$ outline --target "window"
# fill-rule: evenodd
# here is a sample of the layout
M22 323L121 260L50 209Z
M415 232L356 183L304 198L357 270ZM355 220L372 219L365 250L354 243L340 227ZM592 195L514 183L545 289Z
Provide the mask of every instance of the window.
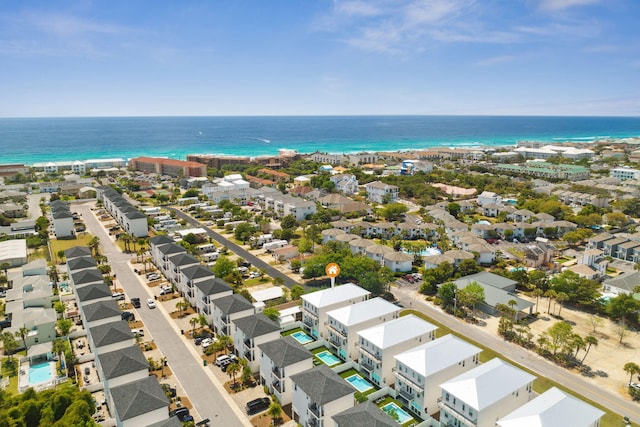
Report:
M448 403L449 399L449 395L447 392L445 395L445 399Z

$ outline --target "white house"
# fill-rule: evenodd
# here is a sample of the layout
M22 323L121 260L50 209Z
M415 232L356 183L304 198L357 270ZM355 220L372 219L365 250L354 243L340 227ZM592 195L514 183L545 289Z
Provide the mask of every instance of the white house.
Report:
M234 341L235 354L240 357L244 357L248 362L248 365L253 372L259 371L260 357L257 346L264 343L275 340L280 338L280 329L278 324L261 313L253 314L252 315L232 320L233 330L232 336Z
M116 387L131 382L146 379L149 375L149 362L144 355L138 346L132 345L123 349L100 354L96 358L96 367L101 374L101 379L104 385L106 393L109 393L111 388Z
M330 181L334 183L337 191L346 195L354 194L358 192L358 182L356 177L352 174L337 174L330 177Z
M395 382L395 378L392 374L392 370L395 366L394 356L418 345L434 340L437 327L426 321L416 316L411 314L357 332L359 349L358 362L362 371L366 372L373 383L379 386L386 384L390 385Z
M306 349L296 340L292 337L288 336L257 345L260 351L260 374L261 384L265 385L276 397L281 405L289 405L292 401L292 389L291 376L313 368L313 356L311 352Z
M493 359L440 385L442 392L440 404L440 422L446 425L461 425L473 427L494 427L497 420L528 402L532 396L532 385L534 376L507 363L498 358Z
M488 204L493 204L497 205L501 204L502 200L502 197L493 192L488 191L484 191L479 195L478 196L476 202L481 207Z
M121 320L122 311L118 306L115 300L111 299L111 300L95 302L90 304L85 305L79 313L83 322L84 329L89 329L101 325L114 322Z
M438 399L441 395L439 384L478 366L481 349L453 335L449 334L442 337L406 351L395 356L396 364L394 371L395 379L395 389L401 402L419 417L423 419L439 411L437 404Z
M577 427L599 427L601 418L604 412L556 388L552 388L495 422L498 427L564 427L568 426Z
M141 380L131 382L112 388L110 394L111 398L109 407L113 412L117 427L131 427L148 426L169 419L168 412L169 400L164 391L154 376L149 376Z
M356 360L358 356L356 345L358 341L358 337L357 332L384 322L395 319L399 317L400 308L389 302L379 297L350 305L327 312L328 325L327 323L328 339L329 343L334 347L336 354L344 360L350 359Z
M315 338L321 337L327 337L326 325L327 319L327 312L344 306L361 302L369 298L370 292L352 283L348 283L343 285L303 295L302 297L302 320L306 330Z
M236 319L254 314L255 310L254 306L245 298L237 293L229 296L219 298L212 300L213 310L213 326L214 332L218 335L231 335L233 332L231 322Z
M393 202L398 199L399 191L399 187L392 185L383 183L379 181L373 181L375 182L368 183L364 185L367 193L367 200L378 203L389 202Z
M406 272L411 271L414 258L412 255L399 251L390 253L384 255L384 266L388 268L394 272Z
M87 334L92 352L98 355L100 354L123 349L132 345L134 341L132 333L126 321L120 320L119 321L106 324L99 325L89 329Z
M195 286L196 298L196 309L199 313L203 313L207 317L208 324L213 325L213 301L219 298L231 296L233 294L233 290L227 283L220 279L216 278L212 278L206 280L197 282Z
M337 374L325 365L321 365L290 377L293 385L292 400L292 417L295 422L303 426L332 427L336 425L331 417L353 406L355 389Z

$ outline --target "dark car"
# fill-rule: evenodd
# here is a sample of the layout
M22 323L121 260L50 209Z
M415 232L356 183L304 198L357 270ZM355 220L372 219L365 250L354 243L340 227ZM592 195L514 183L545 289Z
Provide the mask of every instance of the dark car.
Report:
M183 407L174 410L170 412L170 417L173 416L177 417L181 422L186 422L193 421L193 417L190 414L188 409Z
M139 308L141 307L141 303L140 298L131 298L131 302L134 308Z
M121 317L123 321L124 320L128 322L132 322L135 321L135 317L134 313L126 311L125 311L121 313Z
M251 415L260 412L267 409L270 406L271 402L270 398L265 397L263 398L258 398L248 402L246 405L246 414Z

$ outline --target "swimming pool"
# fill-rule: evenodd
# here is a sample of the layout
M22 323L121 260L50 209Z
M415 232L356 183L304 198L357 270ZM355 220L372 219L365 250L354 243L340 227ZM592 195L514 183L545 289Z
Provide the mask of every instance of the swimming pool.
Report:
M349 382L352 386L362 393L374 388L373 385L363 378L359 374L355 374L344 379Z
M413 419L411 416L396 404L394 402L390 402L381 408L388 414L393 410L395 410L395 412L398 416L398 421L401 425Z
M342 361L337 357L327 350L326 350L314 355L317 357L324 363L330 367L338 364Z
M313 341L313 339L309 335L302 331L298 331L290 335L295 339L299 342L299 343L303 345Z
M29 366L29 384L34 385L46 382L52 379L52 371L50 362L45 362L40 364Z
M423 250L419 252L420 257L421 256L426 256L439 255L443 252L439 249L434 247L430 247ZM403 249L402 251L408 254L413 255L413 253L405 250Z

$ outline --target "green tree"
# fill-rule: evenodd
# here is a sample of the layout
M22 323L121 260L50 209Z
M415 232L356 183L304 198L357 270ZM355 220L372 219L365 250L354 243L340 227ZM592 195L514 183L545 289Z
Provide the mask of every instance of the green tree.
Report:
M4 331L0 336L0 339L3 344L3 351L4 355L11 359L11 357L17 349L19 345L12 333Z
M91 250L92 254L94 257L98 255L99 255L99 251L100 239L96 236L95 236L88 242L88 246Z
M257 233L257 229L254 225L245 222L237 225L234 230L234 236L236 239L245 243L253 236Z
M228 335L220 335L218 336L218 340L223 346L224 351L225 349L225 354L227 354L229 349L233 346L233 339Z
M380 215L388 221L391 222L400 220L402 217L408 210L407 206L401 203L389 203L384 206L380 211Z
M272 307L266 307L263 311L262 313L268 318L274 321L276 321L279 319L280 313L276 308Z
M216 262L212 268L214 275L219 278L225 278L235 270L236 266L234 262L230 260L227 256L221 255L216 261Z
M233 362L227 366L227 368L226 373L231 377L233 382L232 384L232 388L235 388L236 384L236 375L241 371L241 367L239 363L237 362Z
M626 322L637 320L637 313L640 308L640 301L636 300L632 295L626 294L621 294L609 300L605 308L606 313L614 319Z
M472 282L464 288L458 291L458 296L459 300L462 304L466 305L471 308L472 313L474 313L476 305L484 301L485 297L484 289L481 285L476 282Z
M597 338L592 335L588 335L584 338L584 342L586 346L585 351L585 353L580 363L582 364L586 358L589 352L591 347L596 347L598 346L598 342Z
M58 319L56 322L56 326L60 332L61 336L67 336L73 326L73 322L72 320L63 318L64 319Z
M640 365L637 364L633 362L629 362L624 365L623 370L630 375L629 383L631 383L633 379L633 376L640 373Z
M190 303L185 298L182 300L177 302L176 304L176 308L179 312L179 316L180 318L183 317L183 312L189 308L190 307Z
M282 229L285 230L283 229L295 230L298 226L299 225L296 219L296 217L290 214L283 217L280 224Z
M25 350L27 349L26 338L27 337L30 330L24 326L22 326L16 331L15 332L15 336L21 338Z
M272 419L274 425L279 425L281 421L282 412L283 412L281 405L276 401L272 401L267 411L268 414Z
M439 287L438 291L438 295L442 302L443 307L453 306L456 301L457 288L454 283L445 283Z
M290 290L290 294L291 300L298 300L305 292L304 288L300 285L293 285Z

